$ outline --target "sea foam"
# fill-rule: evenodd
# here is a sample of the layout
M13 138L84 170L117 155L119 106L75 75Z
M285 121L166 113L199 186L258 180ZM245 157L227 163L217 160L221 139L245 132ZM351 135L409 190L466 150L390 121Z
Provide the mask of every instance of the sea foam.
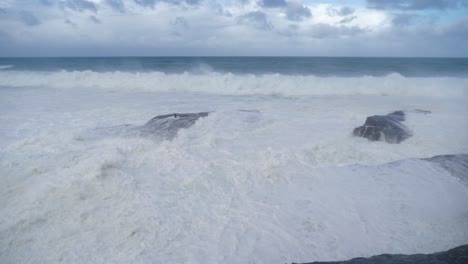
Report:
M405 77L396 73L381 77L371 76L343 77L326 77L310 75L255 74L237 74L206 71L198 73L189 72L174 74L159 72L123 72L119 71L109 72L81 71L61 71L51 72L17 71L0 72L0 86L17 87L26 87L79 88L93 88L120 91L183 92L201 93L225 95L272 95L296 97L301 96L332 95L382 95L440 97L468 97L468 78L458 77Z

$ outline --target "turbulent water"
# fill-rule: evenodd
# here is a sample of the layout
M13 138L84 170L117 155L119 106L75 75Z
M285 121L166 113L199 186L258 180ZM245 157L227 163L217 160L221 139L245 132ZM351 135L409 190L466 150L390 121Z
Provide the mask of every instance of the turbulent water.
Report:
M306 58L68 58L34 59L0 59L0 263L280 263L346 259L385 253L432 253L468 243L468 183L427 158L437 155L468 154L468 59ZM352 129L362 125L368 116L387 114L399 110L406 112L404 124L413 135L398 145L353 136ZM169 137L118 132L124 128L143 127L152 117L173 113L194 113L210 112ZM429 114L414 109L429 110Z

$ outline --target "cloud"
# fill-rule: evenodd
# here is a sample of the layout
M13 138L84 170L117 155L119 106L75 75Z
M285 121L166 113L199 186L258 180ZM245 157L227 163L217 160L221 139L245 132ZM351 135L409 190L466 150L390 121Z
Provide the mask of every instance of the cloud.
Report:
M436 9L445 9L463 7L467 6L467 0L367 0L368 7L376 9L388 9L411 10Z
M182 29L188 29L189 27L189 25L187 21L184 17L176 17L175 22L174 20L173 25Z
M171 23L173 26L173 30L172 34L176 36L183 37L184 32L190 28L190 26L187 20L183 17L176 17L174 21Z
M28 5L16 0L0 1L0 56L86 56L103 55L122 56L140 55L144 56L173 55L259 55L394 56L468 56L468 47L462 44L468 42L468 16L461 11L447 8L428 12L417 12L416 8L431 6L432 0L419 2L395 0L393 5L389 0L380 6L390 10L370 9L356 3L351 7L341 5L357 1L327 0L325 4L313 4L319 1L291 0L276 1L260 0L251 0L247 3L240 0L215 1L209 0L31 0ZM400 8L403 2L410 3L404 8ZM431 16L440 18L431 21ZM375 0L367 0L373 3L380 2Z
M393 25L400 26L406 26L410 25L416 16L417 15L409 14L397 14L393 17L392 21Z
M125 11L125 6L122 0L105 0L105 3L111 7L115 10L124 13Z
M182 3L186 3L190 5L195 5L199 4L201 0L134 0L135 3L141 6L145 7L149 7L154 8L156 4L158 1L176 5L178 5Z
M136 4L146 7L150 7L154 8L155 4L156 4L156 0L134 0Z
M71 9L75 11L81 12L86 11L91 11L95 12L98 10L97 9L96 5L92 2L85 0L66 0L68 1L63 1L59 2L60 5L67 8Z
M356 16L348 16L339 21L339 23L344 24L349 23L356 19L358 17Z
M275 7L283 7L287 6L287 2L284 0L260 0L259 3L260 6L268 8Z
M268 21L266 14L260 11L254 11L238 17L237 19L238 23L243 24L249 25L260 30L271 30L273 29L273 25Z
M50 6L54 5L55 3L55 1L53 0L40 0L40 1L43 5Z
M0 31L0 46L3 42L3 44L11 42L11 37L8 33L1 30Z
M78 12L89 11L95 12L97 11L97 7L93 2L86 0L39 0L39 3L45 6L50 7L56 5L60 6L62 8L67 8Z
M74 28L78 27L77 26L75 23L68 19L67 19L63 22L68 25L69 25Z
M457 38L468 39L468 17L465 17L448 26L443 29L443 34L451 36Z
M355 27L338 26L328 25L330 24L318 23L320 24L315 24L310 28L309 35L313 37L314 38L335 38L345 36L354 36L360 34L364 32L364 30L358 27L354 26Z
M345 16L353 14L355 11L355 9L350 7L344 6L343 7L337 8L333 7L329 7L327 11L328 15L333 16Z
M25 25L30 26L35 26L40 24L40 22L38 18L31 13L26 11L22 11L19 13L19 17L20 19Z
M308 18L312 16L310 9L307 7L297 2L289 2L287 6L286 12L286 16L289 20L296 21L300 21L304 19L304 18Z
M88 17L90 18L89 19L96 24L101 24L101 21L96 17L92 15Z
M18 11L16 10L0 8L0 20L5 20L18 21L22 23L27 26L36 26L40 24L41 24L40 20L34 15L30 12L23 10Z

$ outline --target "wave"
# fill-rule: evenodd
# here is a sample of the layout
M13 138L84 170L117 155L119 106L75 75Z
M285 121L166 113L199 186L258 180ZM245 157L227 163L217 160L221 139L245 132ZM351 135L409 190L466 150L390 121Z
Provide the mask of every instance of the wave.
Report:
M65 70L53 72L20 71L0 72L0 86L19 87L86 88L114 90L165 92L186 92L231 95L276 95L283 96L346 95L378 95L401 96L450 97L460 97L468 96L468 78L452 77L413 77L409 78L395 73L381 77L372 76L350 77L325 77L310 75L292 75L270 74L257 75L251 74L240 74L209 72L172 74L160 72L124 72L66 71Z
M14 65L0 65L0 70L9 69L14 67Z

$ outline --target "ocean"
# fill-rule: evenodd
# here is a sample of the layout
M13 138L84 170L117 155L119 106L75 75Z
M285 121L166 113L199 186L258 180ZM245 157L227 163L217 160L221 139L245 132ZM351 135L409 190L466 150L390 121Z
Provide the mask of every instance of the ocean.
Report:
M282 263L339 260L386 253L405 254L438 252L468 243L468 180L462 163L438 163L428 158L440 155L468 154L468 59L458 58L205 57L127 57L123 58L0 58L0 263ZM400 110L405 113L404 125L412 135L398 145L354 136L353 129L363 125L368 116L388 114ZM154 116L204 112L199 116L171 115L148 123Z

